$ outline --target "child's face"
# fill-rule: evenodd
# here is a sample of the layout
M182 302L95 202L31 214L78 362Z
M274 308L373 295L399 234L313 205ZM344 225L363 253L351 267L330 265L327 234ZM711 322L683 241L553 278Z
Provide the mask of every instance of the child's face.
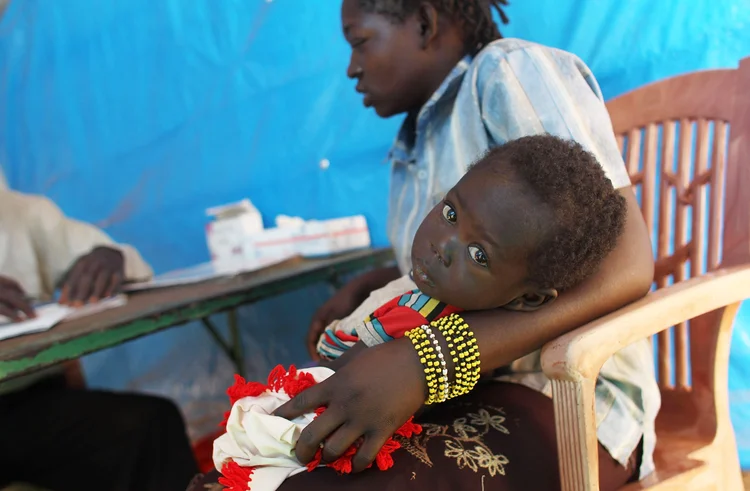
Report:
M540 220L546 219L546 210L538 201L511 177L489 166L472 168L434 209L425 217L416 234L412 249L413 280L423 292L448 304L468 310L482 310L500 307L521 296L532 293L532 286L527 283L526 257L539 240Z
M432 90L427 86L435 82L427 74L432 63L431 55L424 48L421 26L416 16L411 16L398 24L384 15L361 11L357 0L344 0L342 7L342 25L345 37L353 50L347 72L348 77L358 80L356 90L363 94L365 106L374 108L379 116L386 117L419 109L431 95Z

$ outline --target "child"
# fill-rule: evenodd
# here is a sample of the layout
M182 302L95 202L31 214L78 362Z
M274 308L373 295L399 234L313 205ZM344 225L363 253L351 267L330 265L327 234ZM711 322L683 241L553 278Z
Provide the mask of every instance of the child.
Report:
M594 272L603 258L613 249L622 230L625 210L624 200L614 189L593 155L576 143L548 135L521 138L490 150L433 209L421 223L412 246L412 274L379 290L350 316L327 327L318 344L319 353L324 359L333 360L358 343L357 350L404 336L405 331L455 312L502 308L519 311L533 311L553 301L560 292L573 286ZM399 295L383 304L383 296ZM371 316L362 315L364 309L370 309Z
M329 327L320 342L321 353L331 360L358 343L346 356L353 356L357 349L404 336L406 331L460 310L483 310L501 307L529 312L553 301L560 291L570 288L594 272L622 232L625 214L624 199L616 192L593 155L574 142L547 135L524 137L493 149L482 157L422 222L412 247L413 280L398 281L371 297L368 306L381 295L410 284L410 291L386 303L364 321L356 314ZM286 478L305 470L292 453L302 430L316 417L312 413L291 421L272 415L274 410L307 387L321 382L333 373L325 367L317 367L303 372L274 372L265 386L240 382L229 391L234 405L228 417L227 430L214 444L214 465L225 473L225 484L240 490L267 491L276 490ZM390 440L377 463L382 470L388 467L382 463L398 445ZM397 435L412 434L416 431L409 421ZM351 457L337 466L338 470L351 468Z

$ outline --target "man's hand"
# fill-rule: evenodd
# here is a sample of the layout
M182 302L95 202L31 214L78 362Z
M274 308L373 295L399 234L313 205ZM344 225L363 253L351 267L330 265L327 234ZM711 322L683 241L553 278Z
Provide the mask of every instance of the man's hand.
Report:
M15 321L19 321L23 320L22 313L28 318L32 318L36 316L32 307L26 297L26 295L21 286L14 280L6 277L0 276L0 315L7 317Z
M108 247L97 247L90 253L79 258L67 274L62 285L62 291L59 303L63 305L79 306L89 303L93 303L104 298L110 297L119 292L124 280L124 258L122 252L116 249Z
M309 462L324 442L323 459L327 462L333 462L361 437L365 438L353 459L353 471L357 472L365 469L372 462L386 441L405 422L419 410L426 398L427 393L423 369L409 339L401 338L384 344L362 350L328 379L309 388L276 410L274 414L290 420L323 406L328 408L304 429L296 445L296 457L303 463Z

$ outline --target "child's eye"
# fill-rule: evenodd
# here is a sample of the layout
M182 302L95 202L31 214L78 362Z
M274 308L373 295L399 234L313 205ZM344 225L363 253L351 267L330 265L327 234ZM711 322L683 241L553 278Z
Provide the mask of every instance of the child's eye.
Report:
M455 211L449 204L445 204L442 211L443 217L448 221L452 223L455 223L457 219L457 215Z
M468 249L470 257L478 264L482 266L486 267L488 263L486 256L483 250L476 246L469 246Z

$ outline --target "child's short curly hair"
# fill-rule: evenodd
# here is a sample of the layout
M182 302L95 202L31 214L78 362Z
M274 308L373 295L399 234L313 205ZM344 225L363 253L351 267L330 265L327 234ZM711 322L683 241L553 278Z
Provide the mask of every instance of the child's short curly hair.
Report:
M467 49L472 52L478 51L487 44L502 37L492 14L493 8L497 13L502 23L507 25L508 19L502 7L509 5L507 0L427 0L439 12L456 21L462 28ZM373 12L387 16L400 23L409 15L415 12L422 0L358 0L360 8L368 12Z
M615 190L594 155L587 151L578 143L549 135L535 135L521 138L492 149L477 162L475 166L494 165L511 166L513 175L550 209L552 218L531 226L544 228L536 231L543 238L535 249L530 252L527 259L529 279L540 287L562 290L570 288L595 272L604 258L615 246L624 226L626 215L625 199Z

